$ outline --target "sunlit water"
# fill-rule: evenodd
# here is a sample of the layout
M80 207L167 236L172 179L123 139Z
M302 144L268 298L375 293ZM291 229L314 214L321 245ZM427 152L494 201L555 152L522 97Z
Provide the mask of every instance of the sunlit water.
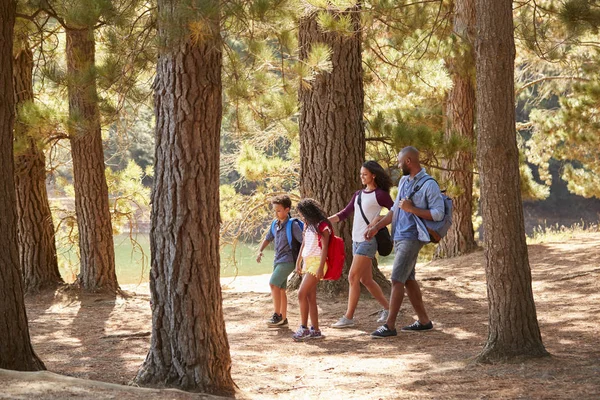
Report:
M133 237L134 241L127 235L119 235L115 237L115 257L117 278L120 284L136 284L148 282L150 265L150 247L148 234L138 234ZM232 246L225 246L221 252L221 277L246 276L267 274L272 273L274 253L272 244L265 249L261 264L256 262L256 255L259 244L241 243L236 246L235 253L235 264L231 258L233 251ZM59 249L60 273L67 282L73 282L79 272L75 249ZM391 263L394 259L390 256L380 259L380 264Z

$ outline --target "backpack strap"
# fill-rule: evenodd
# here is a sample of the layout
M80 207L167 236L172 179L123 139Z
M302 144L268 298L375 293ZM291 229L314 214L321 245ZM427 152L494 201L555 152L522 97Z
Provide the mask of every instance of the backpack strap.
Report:
M420 190L427 181L432 180L436 181L435 180L433 177L429 176L427 177L421 178L417 181L413 190L409 196L407 198L408 200L412 200L413 196L417 193L416 192ZM421 182L422 179L423 181L419 186L419 182Z
M362 207L361 194L362 196L362 190L359 190L357 200L358 205L363 218L367 225L371 224L370 223L365 214Z
M286 226L286 234L289 246L292 247L293 236L292 227L293 229L293 224L294 222L298 222L297 218L290 218Z

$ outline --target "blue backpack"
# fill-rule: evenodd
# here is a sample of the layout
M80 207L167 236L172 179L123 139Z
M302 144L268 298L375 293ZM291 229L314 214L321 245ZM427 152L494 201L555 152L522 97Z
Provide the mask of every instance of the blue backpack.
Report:
M429 234L431 243L439 243L446 235L452 223L452 212L453 206L452 199L446 195L445 191L441 191L444 204L444 218L440 221L434 221L417 218L423 222ZM422 188L425 183L430 180L436 180L431 177L427 177L422 183L418 182L415 188L407 198L411 200L415 193Z
M294 237L292 231L293 224L294 222L298 224L301 230L303 230L304 226L303 222L296 218L290 218L285 228L286 230L286 235L290 249L291 247L294 263L297 260L299 252L301 246L301 242L297 241ZM274 238L276 235L276 229L277 219L274 219L271 225L271 232Z

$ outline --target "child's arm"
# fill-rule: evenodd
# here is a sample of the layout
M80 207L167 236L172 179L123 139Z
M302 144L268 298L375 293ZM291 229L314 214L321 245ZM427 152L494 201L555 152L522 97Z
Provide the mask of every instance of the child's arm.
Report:
M329 241L331 233L329 229L327 229L322 232L321 237L321 256L320 265L316 276L318 280L322 279L324 275L324 268L327 258L328 253Z
M260 263L263 255L263 250L267 247L270 242L269 240L265 239L262 243L259 249L258 254L256 259L257 263Z
M303 241L299 250L299 251L296 263L296 273L298 273L298 275L301 275L302 269L302 254L304 246L304 241Z

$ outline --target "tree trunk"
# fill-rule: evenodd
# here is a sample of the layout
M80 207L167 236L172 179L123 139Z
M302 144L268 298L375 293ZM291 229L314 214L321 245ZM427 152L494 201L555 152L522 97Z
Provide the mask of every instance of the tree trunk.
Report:
M454 8L454 33L457 38L456 54L445 62L452 76L453 86L448 95L446 107L446 126L445 135L447 139L454 135L458 135L467 140L474 143L474 117L475 105L474 68L475 60L473 46L475 31L475 0L456 0ZM444 166L449 170L444 172L443 179L461 190L461 194L453 196L453 223L447 235L440 243L436 250L436 257L453 257L468 253L476 249L477 245L474 238L474 230L472 220L473 167L474 161L474 155L472 151L458 151L454 157L446 162Z
M63 283L58 267L55 240L55 232L48 200L46 185L45 157L41 148L35 140L27 135L27 128L17 121L15 128L15 135L17 139L27 143L26 148L19 151L15 158L15 175L18 223L18 236L20 263L22 270L25 292L31 293L46 289L53 289ZM19 113L19 106L25 103L34 101L32 76L33 70L33 54L27 42L23 40L23 46L15 58L14 69L15 99Z
M299 28L300 60L307 60L312 43L325 43L331 47L332 73L320 73L309 85L301 85L299 92L301 111L299 126L300 134L301 167L300 172L300 190L302 197L310 197L316 199L329 214L343 209L355 191L360 188L359 173L365 154L365 135L363 121L364 98L362 74L361 38L360 29L360 6L340 13L351 16L354 27L354 34L347 36L333 32L324 33L319 29L316 18L317 14L313 13L301 19ZM337 294L347 291L347 276L352 257L351 225L349 221L337 225L336 234L342 237L345 242L347 260L342 279L336 282L323 282L320 286L320 291L329 294ZM383 287L390 287L388 282L374 264L374 278Z
M169 40L172 22L183 27L188 25L178 18L176 2L164 0L159 3L159 39L168 46L159 57L155 85L156 140L154 187L152 195L151 262L150 282L153 320L151 347L144 363L137 375L137 382L144 385L174 387L186 390L223 394L234 394L234 385L231 375L231 361L223 314L220 281L219 232L220 223L219 202L219 177L220 131L222 112L221 94L222 44L219 32L219 16L199 17L207 23L206 30L198 41L184 40Z
M523 356L546 356L538 324L532 290L531 275L525 238L515 126L514 77L514 62L515 52L511 1L494 1L476 0L477 22L476 61L478 141L477 155L481 184L481 206L485 235L484 242L489 310L489 335L479 359L484 362L497 361Z
M17 239L16 198L13 171L13 126L15 117L13 80L12 51L16 5L15 1L0 2L0 167L2 172L0 176L0 315L2 319L0 326L0 368L25 371L45 370L44 365L34 352L31 344L23 295Z
M69 87L70 140L73 163L76 214L78 226L81 263L78 283L84 290L115 292L118 288L115 266L114 246L105 169L98 101L95 78L95 45L93 29L66 29L66 49L69 78Z

